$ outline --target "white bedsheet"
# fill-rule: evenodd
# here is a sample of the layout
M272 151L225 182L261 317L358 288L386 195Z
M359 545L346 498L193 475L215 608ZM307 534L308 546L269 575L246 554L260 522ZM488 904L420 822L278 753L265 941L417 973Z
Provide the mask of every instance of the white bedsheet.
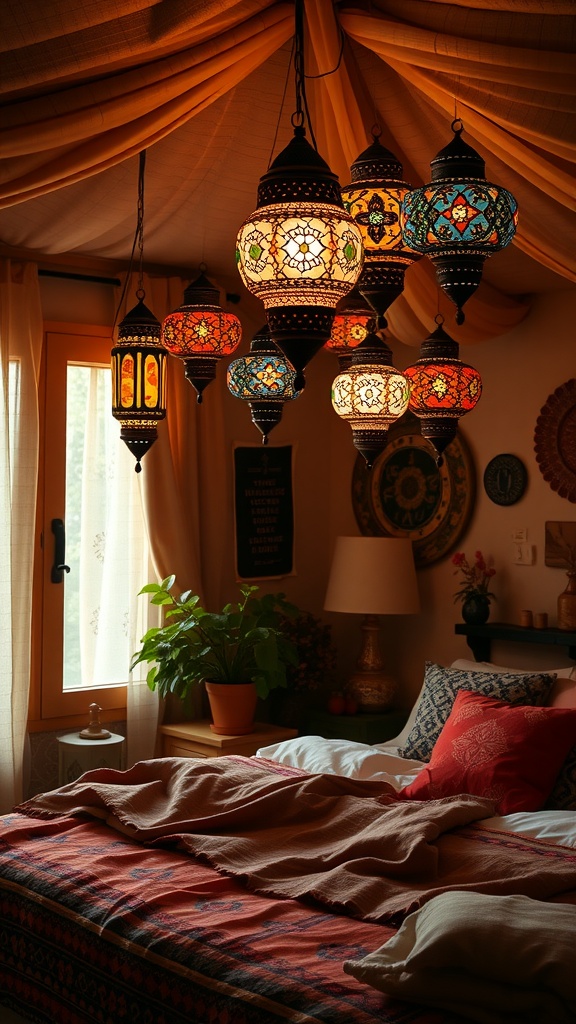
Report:
M387 782L397 791L408 785L424 766L422 762L411 760L397 756L397 746L377 745L373 746L342 739L327 739L317 736L302 736L258 749L256 755L289 766L296 767L313 774L336 774L364 780L370 779ZM491 817L477 823L480 827L518 833L566 846L576 848L576 811L553 811L519 812L503 816Z

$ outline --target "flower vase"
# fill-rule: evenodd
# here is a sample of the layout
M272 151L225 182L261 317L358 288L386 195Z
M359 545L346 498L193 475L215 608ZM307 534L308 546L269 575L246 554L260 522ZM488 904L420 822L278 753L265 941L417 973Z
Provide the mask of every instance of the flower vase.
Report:
M568 584L565 589L559 596L557 600L557 628L563 630L576 631L576 573L568 572Z
M480 625L487 622L490 614L490 603L488 597L482 594L474 594L466 597L463 602L462 607L462 615L464 622L470 625Z

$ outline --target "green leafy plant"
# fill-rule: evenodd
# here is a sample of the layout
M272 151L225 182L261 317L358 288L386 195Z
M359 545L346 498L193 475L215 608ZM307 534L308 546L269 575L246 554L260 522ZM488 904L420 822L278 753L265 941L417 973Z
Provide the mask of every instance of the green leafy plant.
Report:
M282 630L282 622L298 613L296 607L287 602L284 594L270 594L256 598L257 586L240 585L241 599L235 604L227 603L219 614L201 608L199 596L187 590L179 596L170 593L175 581L173 574L158 584L146 584L139 593L151 595L150 602L164 609L164 624L150 629L141 640L142 646L132 657L130 669L145 661L152 665L147 675L147 685L164 697L171 694L184 698L192 686L204 681L236 684L254 682L258 696L264 698L274 689L287 686L287 666L298 664L297 650Z

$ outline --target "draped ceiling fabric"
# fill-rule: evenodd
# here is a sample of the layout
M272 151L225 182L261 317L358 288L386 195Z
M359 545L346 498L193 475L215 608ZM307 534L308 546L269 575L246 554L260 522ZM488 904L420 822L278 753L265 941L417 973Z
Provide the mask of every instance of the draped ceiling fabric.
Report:
M258 178L291 135L290 116L295 107L291 51L294 17L293 4L265 0L53 0L48 4L24 0L3 7L1 47L0 243L39 254L129 259L135 224L137 153L147 148L145 261L194 273L201 262L228 290L244 292L233 261L237 228L255 207ZM345 185L351 163L369 143L371 126L379 124L383 142L403 161L405 178L415 187L430 179L429 160L453 137L449 126L456 115L464 123L465 139L485 157L487 178L512 190L519 202L520 220L514 247L486 261L483 284L465 307L466 324L455 328L452 305L439 294L429 260L421 260L407 271L405 291L389 312L390 331L404 342L416 346L431 329L439 306L451 332L460 342L473 342L507 332L526 315L531 281L557 288L576 281L574 62L576 11L573 0L363 0L305 0L307 92L318 149Z

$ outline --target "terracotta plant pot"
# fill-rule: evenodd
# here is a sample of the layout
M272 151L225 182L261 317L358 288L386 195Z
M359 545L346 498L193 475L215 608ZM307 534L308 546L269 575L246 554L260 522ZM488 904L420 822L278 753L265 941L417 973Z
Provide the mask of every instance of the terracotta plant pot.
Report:
M240 684L220 683L205 681L205 686L209 701L212 718L211 730L218 735L245 735L253 731L254 719L257 701L257 696L255 684L251 682Z

